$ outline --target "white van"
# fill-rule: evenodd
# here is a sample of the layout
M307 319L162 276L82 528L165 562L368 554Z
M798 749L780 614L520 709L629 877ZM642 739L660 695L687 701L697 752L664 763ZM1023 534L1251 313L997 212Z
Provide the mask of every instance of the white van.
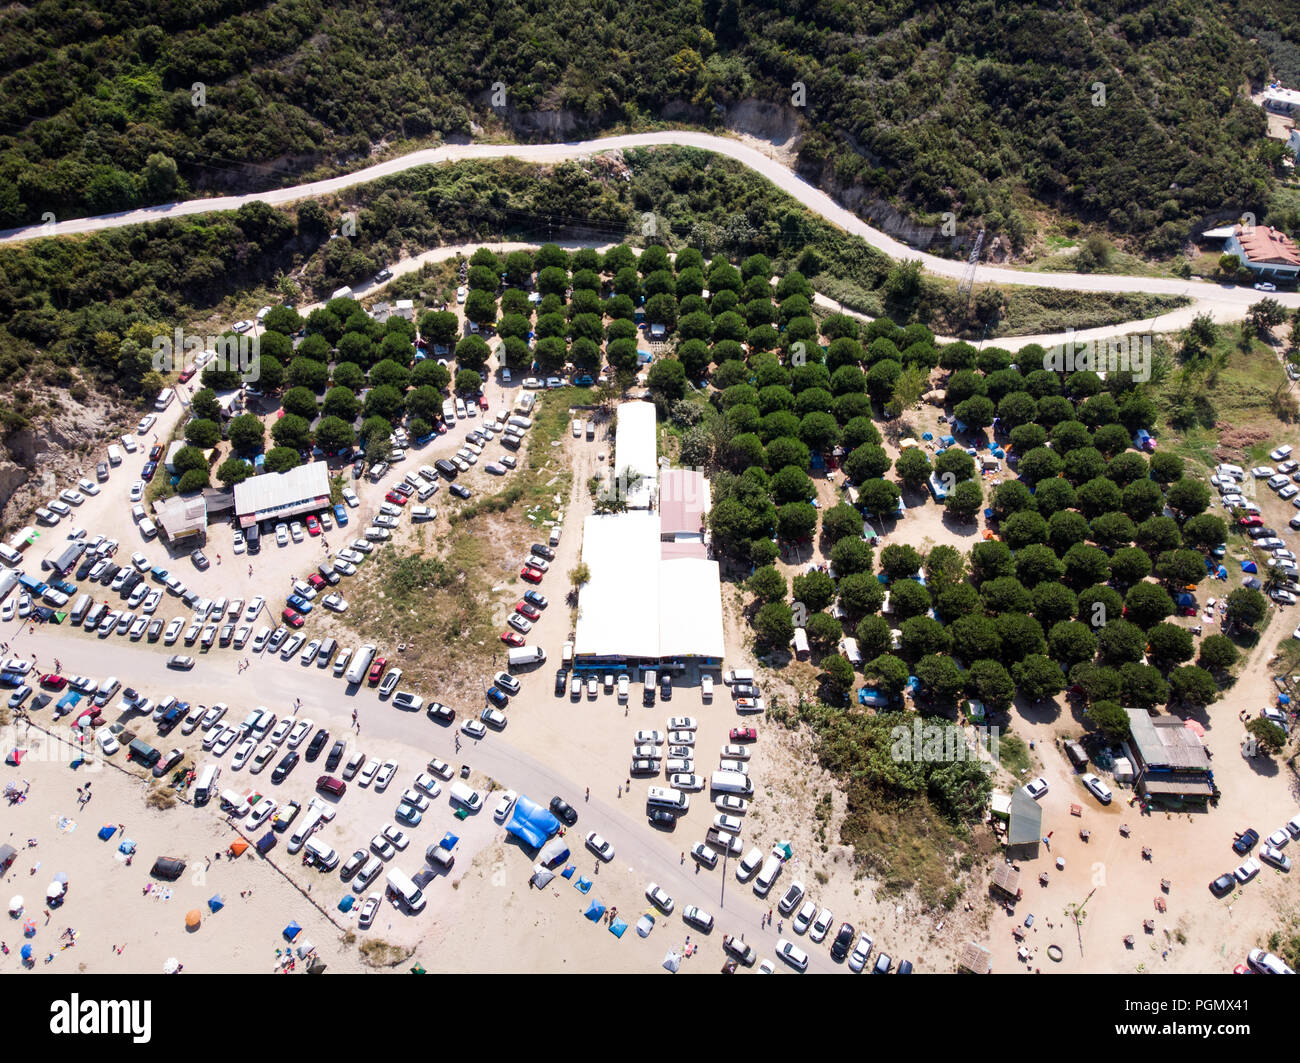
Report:
M320 822L324 815L324 809L317 807L309 809L306 816L290 836L287 845L288 853L295 853L299 851Z
M314 859L317 867L326 871L331 871L339 863L339 856L333 848L316 838L306 841L305 852Z
M22 559L21 553L8 544L0 544L0 559L11 566L16 566L20 564Z
M450 786L449 794L451 801L460 805L474 812L480 811L482 804L482 798L480 794L462 782L457 781Z
M423 893L407 875L399 869L394 867L387 870L386 879L388 890L400 897L411 912L419 912L425 907L425 899Z
M121 438L121 444L127 453L133 454L137 452L137 444L135 438L130 435L123 435Z
M174 389L170 388L164 388L160 392L155 400L154 406L155 410L162 411L169 406L175 395Z
M518 415L514 415L509 418L507 423L522 429L528 429L532 427L533 422L530 417Z
M792 642L796 657L800 659L806 659L810 654L810 648L807 637L806 630L801 627L795 627Z
M204 805L209 801L214 787L220 775L220 768L214 764L209 764L202 769L198 777L193 794L193 800L196 807Z
M731 770L719 770L711 774L710 784L711 790L721 793L726 793L744 797L752 797L753 789L752 782L745 773Z
M683 812L687 811L689 807L689 796L684 792L677 789L651 786L647 791L647 803L654 806L663 807Z
M158 533L156 525L149 518L144 518L138 522L138 528L144 539L150 540L156 537Z
M580 438L583 428L583 423L581 419L574 419L572 423L572 434L574 438Z
M776 855L770 855L755 880L753 888L756 895L763 898L768 894L783 868L783 863Z
M723 679L725 684L730 685L737 683L744 683L753 684L755 681L755 673L753 669L733 669L724 673Z
M107 451L108 460L112 466L116 466L121 465L124 459L122 451L120 447L115 444L108 446Z
M237 819L245 817L252 808L247 800L233 790L223 790L220 795L220 803L222 810L230 814Z

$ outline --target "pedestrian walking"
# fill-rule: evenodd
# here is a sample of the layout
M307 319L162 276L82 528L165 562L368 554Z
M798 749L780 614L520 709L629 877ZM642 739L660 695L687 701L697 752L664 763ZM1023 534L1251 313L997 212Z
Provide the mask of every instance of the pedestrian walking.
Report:
M621 783L618 787L618 796L621 800L621 798L623 790Z
M585 800L589 801L590 797L590 787L586 787Z

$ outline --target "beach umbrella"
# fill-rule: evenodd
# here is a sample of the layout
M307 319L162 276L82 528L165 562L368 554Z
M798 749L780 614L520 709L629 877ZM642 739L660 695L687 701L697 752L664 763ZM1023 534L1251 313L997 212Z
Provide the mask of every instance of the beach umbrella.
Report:
M293 941L297 934L301 932L301 927L296 921L292 921L287 925L282 933L285 938L291 942Z
M179 968L180 965L178 960L174 957L169 957L163 965L163 974L175 974Z
M248 849L248 843L241 838L233 842L229 848L228 853L234 857L239 857Z
M20 765L22 757L28 752L23 749L15 749L10 751L6 758L6 764L14 766Z
M24 961L31 961L33 952L31 944L24 944L20 951L21 956Z
M201 920L201 915L200 910L196 908L189 911L186 916L185 922L188 929L195 929L199 927Z
M62 884L56 881L49 884L45 895L47 900L53 900L61 897L64 891Z
M36 927L33 921L29 920L23 924L23 932L25 937L33 937L36 932Z
M24 907L24 898L20 895L16 895L9 900L8 910L11 915L20 915Z

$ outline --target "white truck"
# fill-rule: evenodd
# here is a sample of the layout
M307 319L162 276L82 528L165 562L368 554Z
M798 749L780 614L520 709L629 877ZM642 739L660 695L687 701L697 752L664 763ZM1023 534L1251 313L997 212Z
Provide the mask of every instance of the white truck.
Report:
M366 681L369 669L376 652L376 646L372 644L364 644L359 648L348 669L345 676L346 682L350 685L359 685Z
M530 646L512 647L507 650L509 668L526 667L532 665L544 663L546 659L546 652L540 647Z

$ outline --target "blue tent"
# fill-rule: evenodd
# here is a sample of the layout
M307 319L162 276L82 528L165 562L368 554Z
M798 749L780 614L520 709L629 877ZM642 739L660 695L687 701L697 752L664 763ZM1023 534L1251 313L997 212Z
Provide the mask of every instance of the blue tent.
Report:
M136 843L130 839L125 839L118 845L118 851L126 855L133 855L136 850Z
M539 848L546 840L558 831L560 825L558 819L546 809L538 805L522 794L515 803L510 820L506 826L507 832L517 837L531 848Z
M1241 562L1241 569L1243 572L1256 573L1258 572L1258 565L1252 560L1248 560Z
M1288 705L1292 702L1290 696L1286 694L1278 694L1278 705L1282 706Z
M440 847L449 851L456 845L460 838L448 831L443 837L439 843Z
M588 893L592 887L592 882L588 879L586 877L580 876L574 887L584 894Z
M628 925L625 921L620 918L616 918L611 924L609 928L610 932L618 938L622 937L626 930Z
M932 433L927 431L923 433L921 437L923 441L932 441L934 437Z
M224 902L218 893L209 899L207 903L211 913L215 913L221 910L224 906Z
M596 923L603 915L606 909L605 905L601 902L594 900L590 902L588 907L584 914L586 918Z
M296 921L292 921L284 928L283 935L288 941L292 942L301 931L301 926Z
M1184 607L1193 607L1197 604L1194 596L1190 593L1185 592L1178 595L1176 600L1178 605Z
M951 435L945 435L941 437L940 442L946 446L951 446L955 444L955 437Z
M574 865L567 865L561 872L561 878L570 879L574 873L575 869Z
M355 903L355 897L350 894L345 896L339 901L338 906L339 910L345 912L349 912Z
M1228 577L1228 573L1226 567L1222 565L1219 565L1216 571L1216 577L1220 580L1226 580Z
M100 840L108 840L115 834L117 829L116 825L108 824L99 829L98 836Z

